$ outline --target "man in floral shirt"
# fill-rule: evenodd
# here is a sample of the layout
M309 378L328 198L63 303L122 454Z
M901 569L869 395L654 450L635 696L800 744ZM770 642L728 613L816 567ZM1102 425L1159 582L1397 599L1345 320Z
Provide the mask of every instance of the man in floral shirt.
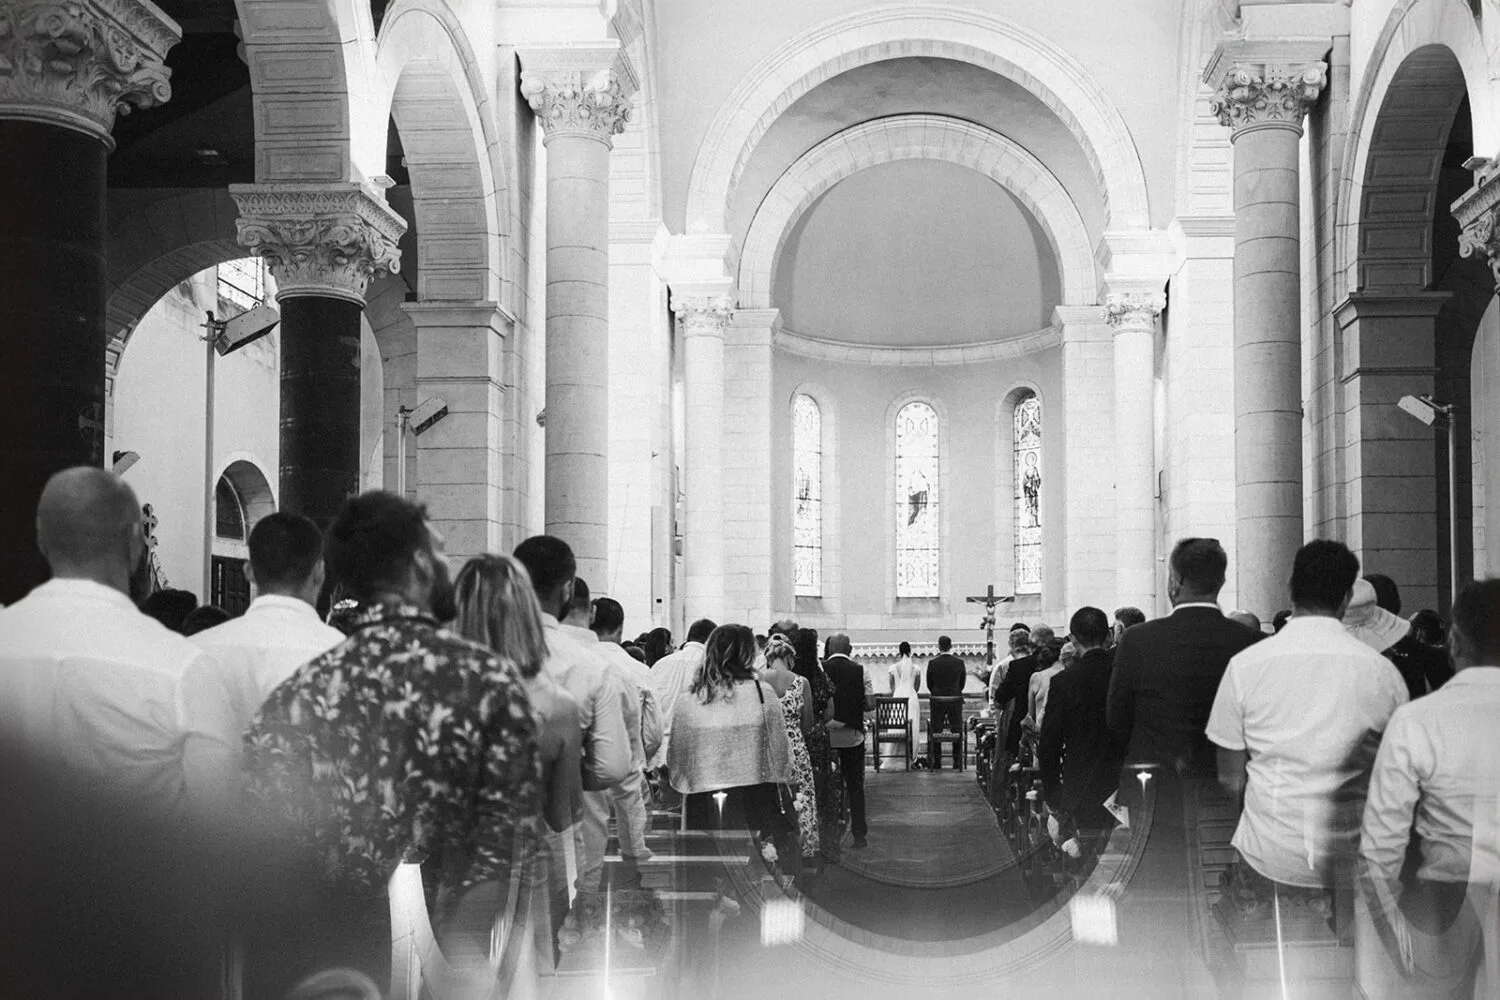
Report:
M273 691L244 737L250 812L268 824L290 858L351 915L368 913L373 930L384 916L386 883L401 861L420 861L435 924L440 926L504 879L533 836L542 796L534 723L516 666L440 627L454 616L452 587L438 536L427 522L424 508L388 492L371 492L349 500L329 531L325 545L328 568L361 604L347 640L301 668ZM491 885L465 900L466 890L483 883Z

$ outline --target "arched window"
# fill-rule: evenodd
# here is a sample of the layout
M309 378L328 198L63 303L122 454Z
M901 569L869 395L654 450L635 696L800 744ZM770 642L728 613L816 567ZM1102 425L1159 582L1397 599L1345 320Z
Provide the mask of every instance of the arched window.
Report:
M1014 490L1015 506L1015 593L1020 594L1037 594L1041 592L1042 562L1041 492L1042 486L1042 416L1041 405L1035 394L1028 392L1017 401L1013 415Z
M793 399L792 416L792 443L794 470L793 521L793 573L794 595L800 597L822 597L822 414L817 402L809 395L799 394Z
M895 439L896 523L896 597L901 598L934 598L939 596L940 543L939 512L939 426L936 411L928 403L912 402L902 407L896 417Z
M220 478L215 488L215 535L220 538L242 541L246 540L246 530L244 506L237 491L227 475Z

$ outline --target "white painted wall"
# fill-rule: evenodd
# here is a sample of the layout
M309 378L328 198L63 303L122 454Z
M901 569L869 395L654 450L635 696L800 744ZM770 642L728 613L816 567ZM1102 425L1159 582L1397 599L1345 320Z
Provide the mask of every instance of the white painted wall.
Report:
M191 591L202 599L202 538L205 491L204 455L205 349L200 339L205 310L217 308L217 272L210 268L187 279L162 298L139 322L122 355L115 385L113 449L137 451L142 459L124 475L143 503L151 503L158 518L158 556L171 586ZM279 330L231 355L216 359L214 477L232 460L243 459L259 467L275 494L279 487ZM381 475L382 374L379 351L367 325L362 331L361 439L361 480L367 487L378 485Z

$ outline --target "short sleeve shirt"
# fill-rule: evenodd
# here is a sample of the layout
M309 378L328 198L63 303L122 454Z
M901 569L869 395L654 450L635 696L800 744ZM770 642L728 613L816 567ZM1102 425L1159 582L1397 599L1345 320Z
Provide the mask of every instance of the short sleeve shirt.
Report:
M1232 843L1250 867L1272 881L1299 887L1331 886L1338 861L1351 859L1357 846L1360 812L1379 739L1394 711L1409 698L1400 673L1389 661L1346 633L1338 619L1297 616L1279 633L1233 656L1220 684L1206 729L1207 737L1221 748L1249 752L1244 807Z

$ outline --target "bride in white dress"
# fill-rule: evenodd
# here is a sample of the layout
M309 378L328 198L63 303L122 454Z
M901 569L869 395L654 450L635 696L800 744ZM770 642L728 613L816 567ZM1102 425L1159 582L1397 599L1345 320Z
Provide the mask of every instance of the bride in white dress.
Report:
M919 695L921 668L913 661L910 643L903 640L899 646L899 658L889 668L889 692L892 697L906 698L909 706L909 716L912 725L913 759L927 751L922 740L922 713Z

